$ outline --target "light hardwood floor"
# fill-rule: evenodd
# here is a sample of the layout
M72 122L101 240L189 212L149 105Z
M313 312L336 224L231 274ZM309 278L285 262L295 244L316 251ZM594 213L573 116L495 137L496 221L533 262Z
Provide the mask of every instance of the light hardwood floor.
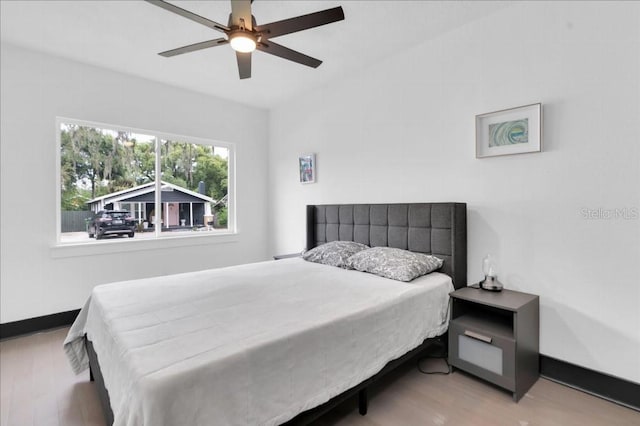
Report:
M315 422L315 426L340 425L372 426L401 425L450 425L457 426L472 425L559 426L612 425L640 425L640 413L541 378L518 404L514 403L509 393L458 371L451 375L424 375L418 372L414 365L408 365L380 382L371 390L369 412L365 417L358 415L356 400L350 400ZM62 349L62 343L67 332L66 328L0 342L0 426L50 425L71 426L104 425L101 409L93 383L89 382L87 372L77 376L72 373ZM439 360L430 360L425 365L428 369L435 370L442 367Z

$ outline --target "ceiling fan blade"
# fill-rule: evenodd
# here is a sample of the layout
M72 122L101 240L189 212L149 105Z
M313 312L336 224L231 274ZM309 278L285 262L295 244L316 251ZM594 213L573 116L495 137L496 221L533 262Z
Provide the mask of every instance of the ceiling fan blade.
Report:
M231 25L242 27L250 31L252 30L252 23L251 0L231 0L232 12L231 21Z
M255 30L267 38L271 38L304 30L320 26L334 22L339 21L344 19L344 13L342 7L334 8L296 17L266 24L256 26Z
M266 40L257 44L256 49L294 62L314 68L316 68L323 62L319 60L275 43L270 40Z
M239 74L240 79L245 79L251 77L251 53L236 52Z
M182 54L204 49L226 44L228 43L228 40L224 38L220 38L212 40L197 43L166 51L159 53L160 56L167 57L171 57Z
M191 20L218 31L225 33L231 30L227 26L223 25L181 8L165 1L161 0L144 0L152 4L162 8L166 10L177 14Z

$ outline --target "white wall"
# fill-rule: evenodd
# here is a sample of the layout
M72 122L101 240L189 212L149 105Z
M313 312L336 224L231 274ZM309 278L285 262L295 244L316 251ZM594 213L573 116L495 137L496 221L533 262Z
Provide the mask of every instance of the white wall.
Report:
M1 279L1 323L80 308L95 285L108 282L243 263L267 258L266 225L266 162L268 130L268 112L129 76L33 52L3 43L1 50ZM239 234L236 241L220 244L211 239L199 239L188 246L76 257L57 258L53 246L56 233L56 163L56 115L236 143L236 175L238 224Z
M481 260L486 253L496 254L502 271L500 277L507 287L541 295L541 353L640 383L640 219L585 220L581 209L640 208L640 3L537 2L517 4L373 65L362 68L329 87L314 91L270 112L270 222L274 253L294 252L304 248L304 205L319 203L457 201L468 202L468 249L469 283L481 279ZM475 160L474 156L474 115L537 102L544 104L544 153ZM317 152L318 182L311 185L298 184L297 155L308 152Z

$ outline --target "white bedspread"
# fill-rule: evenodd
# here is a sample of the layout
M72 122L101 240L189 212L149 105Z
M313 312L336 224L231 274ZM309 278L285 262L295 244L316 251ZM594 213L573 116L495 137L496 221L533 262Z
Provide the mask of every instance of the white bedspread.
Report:
M88 366L82 340L85 333L94 344L115 418L114 425L172 426L177 425L270 425L285 422L301 412L319 405L377 373L385 364L417 346L426 338L442 334L447 328L448 293L453 290L451 278L436 272L406 284L367 274L303 261L297 258L97 286L67 336L65 350L76 373Z

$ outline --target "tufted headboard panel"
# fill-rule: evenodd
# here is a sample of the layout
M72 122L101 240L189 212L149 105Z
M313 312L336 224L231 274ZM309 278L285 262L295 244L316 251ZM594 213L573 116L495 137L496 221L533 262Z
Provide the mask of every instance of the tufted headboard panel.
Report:
M467 286L467 256L466 203L411 203L409 204L354 204L332 205L307 205L307 250L329 241L354 241L374 247L381 246L393 247L437 256L445 260L441 271L451 276L456 289Z

